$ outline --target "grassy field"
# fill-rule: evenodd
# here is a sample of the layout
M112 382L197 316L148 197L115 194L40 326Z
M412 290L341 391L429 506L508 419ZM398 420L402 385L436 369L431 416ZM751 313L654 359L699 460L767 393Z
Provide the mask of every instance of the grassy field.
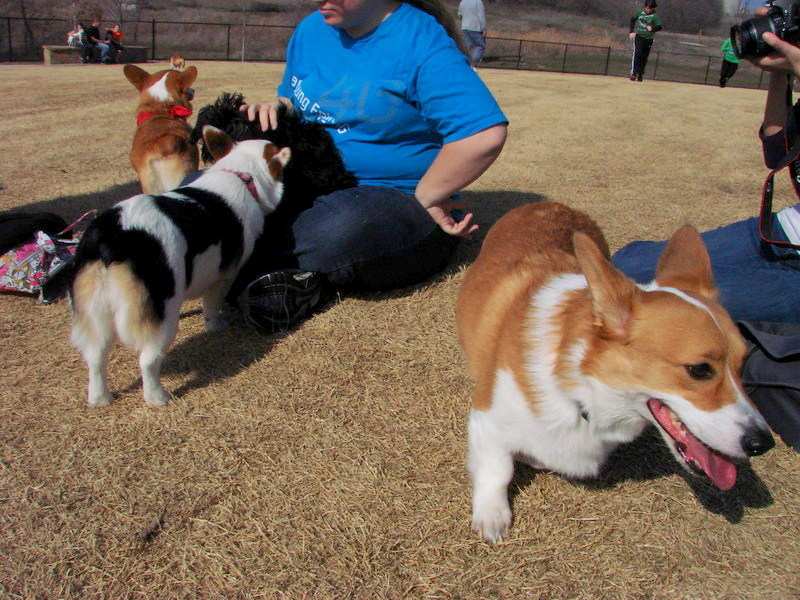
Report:
M574 482L550 473L519 469L512 494L516 520L509 541L493 547L477 540L470 530L470 487L465 465L467 412L471 387L454 333L453 305L465 266L475 258L486 230L508 209L533 200L554 199L591 213L604 229L613 250L634 239L662 239L688 221L703 230L755 214L764 170L757 138L764 92L606 77L482 69L480 73L511 119L509 143L494 167L465 193L482 229L461 247L448 272L424 285L374 297L345 297L288 334L269 338L238 327L206 335L196 302L185 305L179 335L164 364L164 383L176 400L158 411L143 404L136 357L121 347L111 356L110 383L117 400L107 409L91 410L85 405L86 367L68 341L70 320L66 301L44 306L29 297L3 295L0 305L0 597L12 599L132 598L337 599L410 598L580 600L785 600L800 597L800 483L797 454L783 445L755 460L732 492L720 494L684 475L660 443L649 436L618 451L598 482ZM54 210L69 219L135 194L138 188L127 157L134 128L135 92L117 66L1 66L0 209ZM272 98L283 65L199 62L196 110L224 91L241 91L251 100Z

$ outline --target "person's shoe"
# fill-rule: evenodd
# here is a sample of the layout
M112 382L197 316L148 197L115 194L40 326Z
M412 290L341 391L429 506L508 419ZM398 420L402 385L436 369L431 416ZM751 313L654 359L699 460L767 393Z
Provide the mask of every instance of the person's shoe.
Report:
M266 273L248 284L237 300L246 325L265 333L271 333L287 330L293 325L306 318L329 297L323 277L320 273L291 270Z
M636 81L636 75L631 75L629 79L632 81Z

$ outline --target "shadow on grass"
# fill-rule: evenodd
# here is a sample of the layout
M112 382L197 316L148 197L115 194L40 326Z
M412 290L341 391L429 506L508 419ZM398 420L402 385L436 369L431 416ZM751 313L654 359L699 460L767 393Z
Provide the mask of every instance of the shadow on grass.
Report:
M194 335L172 347L167 354L162 369L163 373L189 373L192 377L179 387L171 391L175 396L180 397L195 389L200 389L233 377L267 355L280 339L291 332L266 336L243 328L235 323L223 330L214 333L204 332ZM191 313L184 313L183 317Z
M739 523L743 517L746 508L761 508L771 505L774 501L767 487L747 463L738 465L738 475L736 485L730 491L722 491L716 488L703 476L693 476L678 464L655 429L650 427L636 440L628 444L623 444L612 453L598 478L572 481L590 492L606 492L614 490L619 484L628 481L648 481L672 475L679 475L691 489L699 503L712 513L719 514L732 523ZM512 503L515 496L533 483L538 471L521 463L517 463L514 477L509 488Z
M63 196L47 200L15 207L15 209L24 212L51 212L61 216L69 223L73 222L84 213L91 210L109 208L114 204L135 195L141 193L138 181L134 180L127 183L113 186L102 191L76 196ZM87 222L80 228L85 228Z

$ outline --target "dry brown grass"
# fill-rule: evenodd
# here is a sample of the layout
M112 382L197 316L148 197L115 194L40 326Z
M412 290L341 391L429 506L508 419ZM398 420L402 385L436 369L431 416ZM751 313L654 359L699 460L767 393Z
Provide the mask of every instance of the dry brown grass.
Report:
M167 409L153 410L143 404L135 357L123 348L111 355L111 386L118 399L108 409L90 410L85 403L86 369L68 342L69 316L66 301L45 307L26 297L0 297L0 595L7 598L371 598L658 599L786 599L800 597L800 486L797 455L782 445L758 460L731 493L720 495L685 478L657 441L645 439L618 452L601 481L589 486L546 473L518 472L514 498L516 521L509 542L493 547L476 540L469 530L470 490L464 463L469 383L453 331L453 306L464 264L475 258L482 234L463 246L450 273L419 288L373 298L346 298L287 335L270 339L238 328L207 336L196 305L187 305L178 339L165 363L165 386L178 397ZM585 76L482 70L511 120L509 144L494 168L467 192L484 230L507 209L538 197L562 201L596 216L614 249L635 238L662 238L688 220L703 229L754 214L763 170L756 138L764 92ZM134 91L116 66L0 66L1 209L23 206L54 210L70 217L131 195L136 189L127 156L133 129ZM281 65L199 63L196 108L214 99L221 90L238 90L254 100L272 96Z

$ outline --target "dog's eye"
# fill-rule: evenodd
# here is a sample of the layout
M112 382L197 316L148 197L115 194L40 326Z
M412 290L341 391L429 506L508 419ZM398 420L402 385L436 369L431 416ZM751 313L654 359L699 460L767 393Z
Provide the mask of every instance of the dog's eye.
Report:
M713 378L715 372L712 366L707 363L699 363L697 364L686 365L685 368L688 373L693 379L700 380L707 380Z

